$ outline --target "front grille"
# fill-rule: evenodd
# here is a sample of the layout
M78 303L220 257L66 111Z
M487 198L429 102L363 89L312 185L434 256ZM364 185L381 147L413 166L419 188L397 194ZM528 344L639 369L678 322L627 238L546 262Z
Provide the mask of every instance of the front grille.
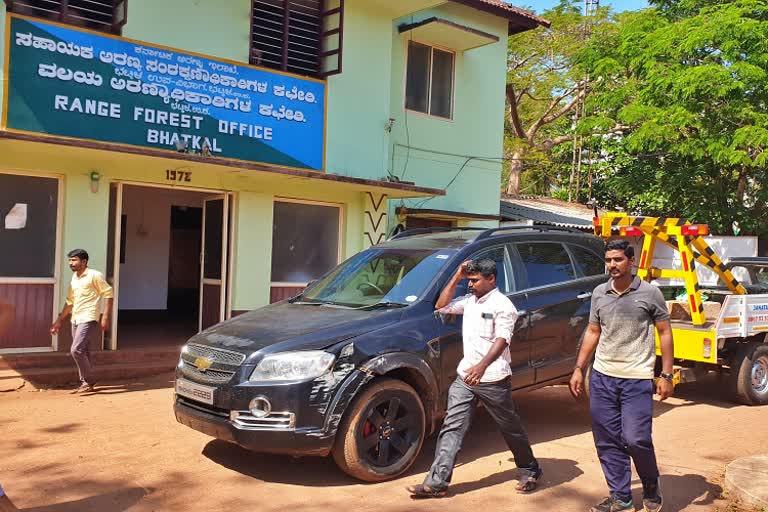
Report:
M248 411L231 411L230 419L235 426L241 429L248 430L293 430L295 427L295 416L293 413L285 412L276 413L274 412L263 418L258 418L254 416Z
M176 396L179 403L185 406L199 411L208 414L223 418L228 418L230 414L226 410L200 403L185 399L184 397Z
M184 375L195 381L213 384L222 384L228 382L235 374L246 358L245 354L196 344L187 344L180 357L182 361L181 370ZM210 364L207 368L203 369L198 368L198 358L206 358Z

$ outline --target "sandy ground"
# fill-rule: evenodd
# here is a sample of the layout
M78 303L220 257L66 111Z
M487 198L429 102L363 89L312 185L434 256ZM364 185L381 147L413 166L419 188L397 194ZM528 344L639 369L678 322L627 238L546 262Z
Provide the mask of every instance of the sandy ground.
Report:
M18 506L26 512L123 512L220 510L234 512L247 510L293 512L324 510L391 511L463 511L586 510L605 495L605 485L593 446L587 411L573 400L565 387L548 388L520 396L517 401L545 473L543 486L533 495L518 496L513 489L517 473L503 442L487 415L479 414L465 442L449 497L440 500L412 501L403 487L421 482L434 454L434 436L427 441L416 465L403 478L380 484L361 484L343 475L329 459L310 458L300 459L255 454L198 433L176 423L172 411L172 376L164 375L125 385L107 385L97 394L86 396L69 395L64 391L19 391L0 394L0 481ZM656 406L654 435L666 501L664 512L680 511L731 510L721 488L724 466L734 458L768 451L768 408L736 406L727 402L718 380L681 385L675 398ZM634 487L637 504L640 498L639 484L635 476Z

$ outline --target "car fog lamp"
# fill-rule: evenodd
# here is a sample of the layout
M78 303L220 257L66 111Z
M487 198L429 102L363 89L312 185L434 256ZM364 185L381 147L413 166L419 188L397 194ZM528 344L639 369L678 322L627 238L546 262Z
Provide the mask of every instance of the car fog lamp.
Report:
M249 405L249 408L252 415L257 418L264 418L270 415L272 408L271 404L267 398L261 397L257 397L252 400Z

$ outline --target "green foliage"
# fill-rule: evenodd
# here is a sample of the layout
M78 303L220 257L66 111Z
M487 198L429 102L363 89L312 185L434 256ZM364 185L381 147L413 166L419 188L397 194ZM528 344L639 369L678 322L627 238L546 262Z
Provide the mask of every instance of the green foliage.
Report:
M609 119L626 127L623 136L600 139L601 167L595 187L601 206L624 209L644 214L688 217L699 222L708 222L716 232L728 233L732 220L739 220L743 234L767 234L764 224L768 194L766 167L768 139L768 0L662 0L654 2L656 8L621 15L614 24L597 28L600 32L578 57L578 63L592 76L594 91L590 101L590 117L582 122L582 126L610 124Z

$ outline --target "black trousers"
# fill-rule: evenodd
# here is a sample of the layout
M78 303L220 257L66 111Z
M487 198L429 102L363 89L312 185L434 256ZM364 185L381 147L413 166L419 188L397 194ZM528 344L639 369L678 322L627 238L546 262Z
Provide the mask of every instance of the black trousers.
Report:
M444 490L450 483L456 458L469 427L478 402L482 402L488 412L495 421L513 455L517 467L529 475L538 477L541 472L538 463L533 454L527 434L515 409L511 393L511 385L509 379L491 383L482 383L476 386L468 386L459 376L449 388L447 413L438 438L434 462L423 484L434 490Z

